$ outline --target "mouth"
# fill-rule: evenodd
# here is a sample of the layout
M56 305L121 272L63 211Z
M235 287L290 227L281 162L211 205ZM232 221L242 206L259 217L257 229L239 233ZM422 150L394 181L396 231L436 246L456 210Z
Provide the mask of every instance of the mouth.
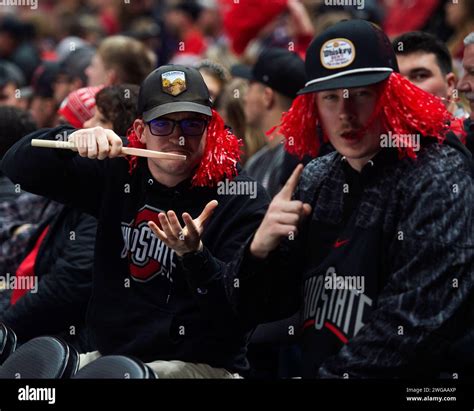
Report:
M346 140L358 140L357 130L355 129L347 129L340 133L340 135L341 137Z
M165 149L167 150L162 150L163 152L168 153L184 155L188 157L190 154L190 152L186 150L178 149Z
M474 103L474 92L469 92L471 93L466 93L464 94L466 99L471 103Z

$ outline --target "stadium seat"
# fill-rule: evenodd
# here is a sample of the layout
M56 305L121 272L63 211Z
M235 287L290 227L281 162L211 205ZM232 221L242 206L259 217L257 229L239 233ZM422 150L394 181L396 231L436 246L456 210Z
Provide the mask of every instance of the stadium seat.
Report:
M48 336L34 338L23 345L13 352L0 367L0 379L60 379L69 378L76 373L79 365L79 356L76 350L61 339L56 337Z
M4 363L7 358L15 351L17 343L17 339L16 335L13 330L6 325L0 322L0 365Z
M139 360L127 356L117 355L110 355L101 357L94 361L88 364L77 373L73 378L82 379L154 379L158 378L152 369Z

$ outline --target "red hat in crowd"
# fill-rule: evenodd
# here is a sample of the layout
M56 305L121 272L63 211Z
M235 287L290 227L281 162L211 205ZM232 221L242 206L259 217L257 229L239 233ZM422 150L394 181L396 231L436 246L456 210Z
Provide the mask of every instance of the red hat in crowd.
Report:
M82 128L84 123L94 116L94 109L96 104L95 99L95 95L104 87L100 86L97 87L89 87L81 88L70 93L61 105L57 113L61 115L74 127L77 128Z

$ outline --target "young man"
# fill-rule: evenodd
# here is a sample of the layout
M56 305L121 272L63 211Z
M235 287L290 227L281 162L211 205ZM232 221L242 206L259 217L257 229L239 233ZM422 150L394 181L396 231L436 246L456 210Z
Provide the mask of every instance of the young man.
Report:
M471 32L464 40L464 44L465 46L463 60L464 75L460 80L458 84L458 89L464 94L470 105L471 112L470 117L465 120L464 124L467 132L466 145L470 151L474 154L474 32Z
M456 76L453 72L452 61L451 56L446 46L432 34L421 32L408 32L394 39L392 43L395 51L400 72L404 77L423 90L436 96L441 98L448 110L456 117L465 118L467 114L462 107L456 103L457 98L453 94L457 81Z
M473 324L474 226L473 215L474 191L469 154L454 136L449 137L450 145L442 144L450 116L440 101L414 86L400 75L391 44L383 32L369 22L354 20L337 23L315 39L308 50L306 64L309 81L283 119L281 130L288 139L287 148L294 154L317 154L319 148L315 130L319 124L337 151L312 161L304 170L299 166L281 191L273 200L260 227L242 251L235 268L240 280L238 311L257 322L287 316L301 307L301 318L304 377L411 377L423 375L436 376L448 364L450 345L465 334ZM451 368L460 373L461 363L450 363Z
M139 85L145 78L156 66L156 56L154 52L138 40L122 35L116 35L104 39L100 44L90 64L85 70L88 80L88 87L113 85L127 83Z
M129 136L129 146L186 155L186 160L139 159L132 157L128 162L120 156L122 141L114 132L98 127L73 132L72 128L59 128L27 136L8 152L4 161L4 170L9 177L31 191L43 194L63 203L72 204L96 216L99 222L95 252L93 292L88 311L88 324L98 351L82 357L81 366L100 355L115 354L129 354L149 363L161 378L194 377L229 378L248 367L245 356L248 326L239 319L229 296L238 284L224 274L224 265L260 223L268 203L264 190L250 179L238 174L237 163L240 152L238 140L225 129L223 121L211 107L210 96L202 77L196 69L173 65L161 67L150 74L142 84L138 101L138 117ZM65 133L77 145L79 154L59 150L32 148L30 142L32 138L54 139Z

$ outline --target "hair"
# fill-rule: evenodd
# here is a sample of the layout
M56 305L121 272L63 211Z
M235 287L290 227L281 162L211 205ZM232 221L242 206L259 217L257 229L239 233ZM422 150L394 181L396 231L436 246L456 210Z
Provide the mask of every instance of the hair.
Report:
M0 128L1 132L0 143L0 158L2 158L12 145L24 136L31 133L37 129L37 125L28 111L10 106L0 106Z
M412 32L404 33L393 40L392 45L396 54L399 55L407 55L419 52L435 54L437 63L442 73L445 75L453 71L451 55L446 45L434 36L426 32L414 31ZM398 49L401 43L402 49Z
M113 130L119 135L124 137L127 133L128 129L132 126L133 122L137 117L137 105L139 89L139 86L131 84L123 84L119 85L114 85L106 87L96 94L96 106L105 118L113 124Z
M117 83L127 83L140 85L147 75L152 71L156 64L156 54L148 48L141 42L132 38L120 35L107 37L100 45L97 52L101 58L106 69L114 69L118 77Z
M197 3L193 0L182 0L170 8L172 9L170 10L175 10L180 11L185 14L194 22L196 22L199 18L203 9L201 5Z
M222 65L209 59L205 59L196 65L196 69L201 70L214 77L223 84L227 83L231 78L230 74L226 68Z
M467 46L474 44L474 32L469 33L464 39L464 45Z
M288 111L291 107L294 99L291 97L289 97L276 91L274 91L274 92L276 96L276 100L279 107L284 111Z
M232 129L234 134L244 142L244 152L242 158L242 164L265 145L265 136L256 130L246 125L246 118L243 106L242 96L244 95L246 86L246 81L240 78L236 78L226 85L223 91L218 107L219 111L225 112L225 120L228 126Z

